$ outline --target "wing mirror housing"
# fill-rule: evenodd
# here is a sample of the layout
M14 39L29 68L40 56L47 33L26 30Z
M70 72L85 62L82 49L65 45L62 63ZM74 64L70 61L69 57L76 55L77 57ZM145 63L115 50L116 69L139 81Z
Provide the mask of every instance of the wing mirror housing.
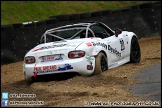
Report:
M122 33L122 30L118 28L116 28L114 29L115 33L115 36L118 37L118 35Z

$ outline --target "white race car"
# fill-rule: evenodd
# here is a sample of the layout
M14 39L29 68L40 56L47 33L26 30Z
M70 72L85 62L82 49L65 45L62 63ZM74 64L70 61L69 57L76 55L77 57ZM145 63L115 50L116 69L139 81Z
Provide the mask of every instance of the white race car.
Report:
M108 26L101 22L84 22L86 23L81 23L63 26L56 28L48 30L43 34L40 40L40 44L32 49L25 55L24 60L23 69L26 80L31 81L36 78L40 75L51 74L62 73L75 72L81 75L88 76L99 74L112 68L119 66L128 62L139 63L141 58L141 54L140 47L138 42L138 38L135 33L126 31L122 31L121 29L116 28L114 31L108 27Z

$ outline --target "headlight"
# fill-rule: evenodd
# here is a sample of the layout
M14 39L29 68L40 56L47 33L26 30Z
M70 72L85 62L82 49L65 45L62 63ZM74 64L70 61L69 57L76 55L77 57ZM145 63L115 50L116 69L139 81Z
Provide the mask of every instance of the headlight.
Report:
M28 56L26 57L25 58L25 62L26 64L35 63L35 57L33 56Z
M68 53L68 57L72 59L74 58L78 58L86 56L85 55L85 51L71 51Z

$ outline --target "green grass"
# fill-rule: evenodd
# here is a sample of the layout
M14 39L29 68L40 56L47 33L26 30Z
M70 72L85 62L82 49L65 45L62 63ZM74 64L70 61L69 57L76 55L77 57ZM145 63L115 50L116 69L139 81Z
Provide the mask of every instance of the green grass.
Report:
M63 14L71 14L78 13L91 12L101 10L112 9L112 10L128 6L130 6L145 3L149 1L2 1L1 2L1 25L19 23L32 21L36 21L46 19L51 16L53 16ZM153 2L154 1L150 1L149 2Z

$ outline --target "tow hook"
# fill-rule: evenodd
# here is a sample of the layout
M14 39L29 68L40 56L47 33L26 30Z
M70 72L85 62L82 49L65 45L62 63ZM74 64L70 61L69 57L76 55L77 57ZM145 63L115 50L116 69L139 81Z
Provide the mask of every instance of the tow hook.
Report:
M33 76L35 79L37 75L35 72Z

